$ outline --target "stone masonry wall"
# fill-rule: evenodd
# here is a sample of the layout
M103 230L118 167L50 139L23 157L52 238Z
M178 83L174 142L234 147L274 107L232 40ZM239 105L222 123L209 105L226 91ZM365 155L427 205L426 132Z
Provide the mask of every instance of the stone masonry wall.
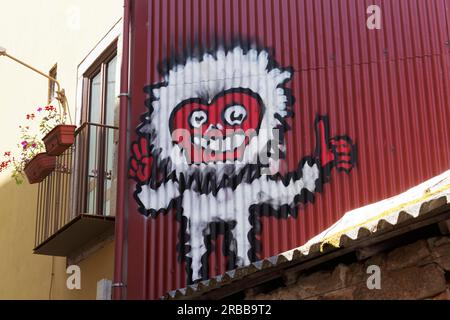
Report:
M423 299L450 300L450 236L444 237L436 237L418 241L408 245L396 248L388 252L383 252L365 260L349 264L339 264L332 270L317 271L312 273L300 274L295 284L279 288L265 294L252 294L250 290L245 299L356 299L360 300L373 299ZM376 265L380 267L381 289L368 289L367 281L371 274L366 273L369 265Z

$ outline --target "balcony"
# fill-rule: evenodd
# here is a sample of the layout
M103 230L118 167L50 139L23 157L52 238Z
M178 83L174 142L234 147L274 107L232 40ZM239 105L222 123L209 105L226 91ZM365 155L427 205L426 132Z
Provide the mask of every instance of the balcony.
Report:
M38 194L34 253L46 255L71 257L90 248L103 239L110 238L114 235L114 224L116 187L118 127L89 123L85 123L75 132L75 143L61 155L57 159L56 169L43 181L38 185Z

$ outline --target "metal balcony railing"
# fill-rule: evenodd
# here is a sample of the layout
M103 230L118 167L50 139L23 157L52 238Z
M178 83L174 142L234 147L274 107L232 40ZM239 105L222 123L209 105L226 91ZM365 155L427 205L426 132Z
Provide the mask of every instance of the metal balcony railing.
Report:
M38 187L38 195L35 240L35 252L44 254L57 255L65 255L72 250L76 249L76 245L88 240L83 237L95 236L95 233L103 230L101 223L102 218L110 218L114 216L115 201L117 145L118 137L118 127L91 123L85 123L75 131L75 143L57 158L56 168ZM72 226L82 217L97 218L95 223ZM72 227L72 231L67 231L65 235L60 234Z

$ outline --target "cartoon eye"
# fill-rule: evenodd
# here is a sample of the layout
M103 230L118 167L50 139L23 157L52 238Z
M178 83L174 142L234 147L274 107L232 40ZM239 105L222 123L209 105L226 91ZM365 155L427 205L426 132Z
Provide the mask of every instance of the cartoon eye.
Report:
M200 110L196 110L191 113L189 121L192 127L197 128L201 127L204 123L206 123L208 116L206 112L207 111Z
M246 117L247 116L247 112L245 107L241 105L232 105L228 107L227 107L224 112L223 114L225 122L230 125L238 125L242 123Z

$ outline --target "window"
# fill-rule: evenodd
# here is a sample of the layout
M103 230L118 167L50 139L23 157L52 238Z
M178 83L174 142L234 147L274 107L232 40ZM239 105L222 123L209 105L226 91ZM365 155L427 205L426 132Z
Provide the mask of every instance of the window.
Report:
M76 263L105 242L111 240L114 232L117 174L118 136L118 88L120 52L117 48L117 43L120 43L122 26L121 19L114 26L95 46L80 63L77 68L77 75L75 121L77 125L74 144L61 155L56 158L56 169L39 185L36 224L35 253L68 257L71 262ZM53 100L56 93L55 81L49 81L48 99ZM57 77L57 66L55 65L49 73L51 77Z
M53 81L49 79L48 88L48 104L50 104L54 98L56 93L56 83ZM57 79L57 64L56 64L50 69L49 73L49 76L54 79Z
M84 100L82 116L82 122L88 125L86 140L87 156L84 162L87 167L85 170L87 177L85 184L85 198L82 210L85 212L100 215L112 215L115 202L115 173L116 141L118 118L118 106L116 97L117 57L116 42L101 55L87 71L84 75L83 86L83 94Z

